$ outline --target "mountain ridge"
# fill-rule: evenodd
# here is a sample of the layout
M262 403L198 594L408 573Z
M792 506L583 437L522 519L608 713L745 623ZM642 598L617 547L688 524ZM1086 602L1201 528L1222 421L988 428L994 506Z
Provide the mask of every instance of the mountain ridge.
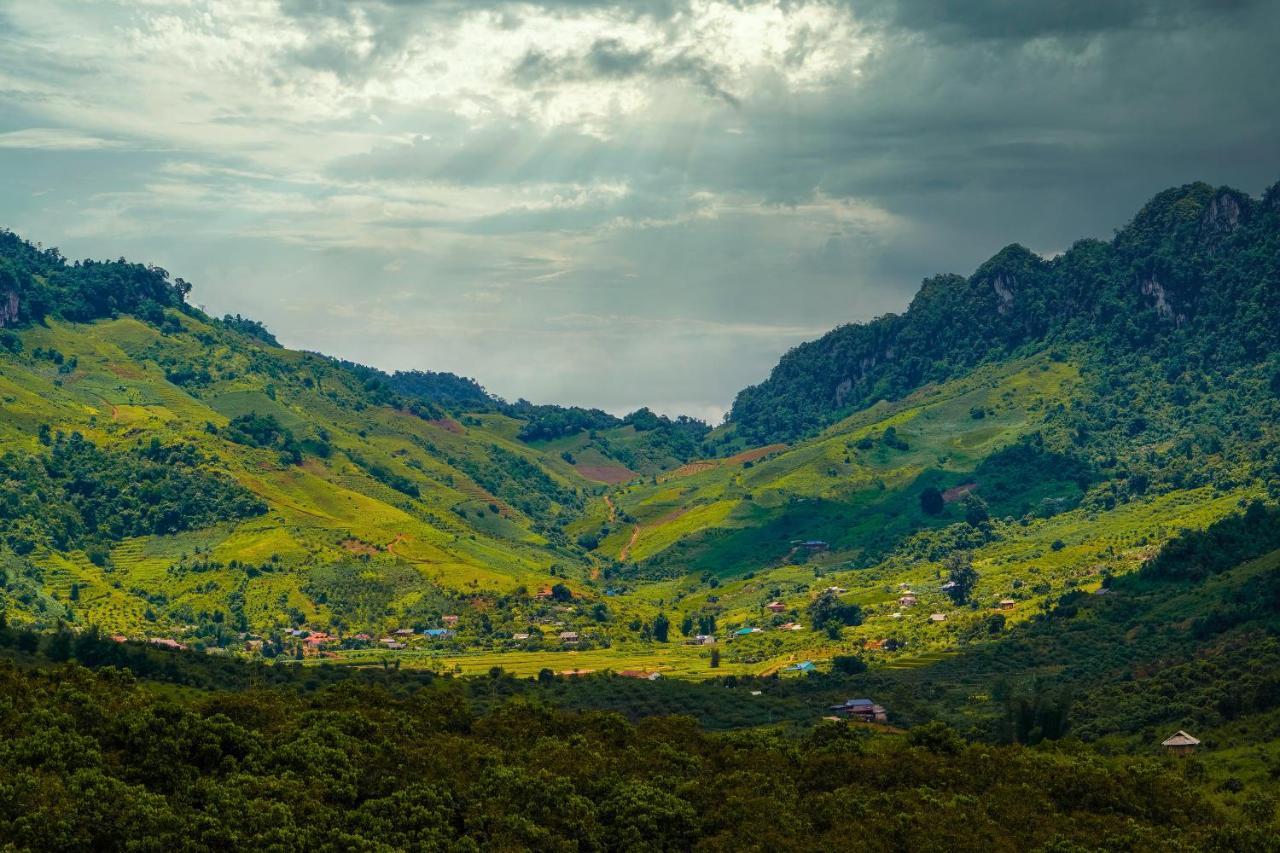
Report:
M1258 200L1236 190L1196 182L1159 193L1108 243L1084 238L1062 255L1047 261L1016 243L1004 248L967 278L949 274L926 279L906 310L862 324L844 325L785 354L768 379L739 393L728 419L750 442L794 441L883 396L892 400L926 383L954 377L990 358L1008 357L1021 346L1041 347L1101 339L1130 351L1139 346L1169 346L1184 326L1193 327L1178 342L1205 344L1231 328L1248 356L1276 348L1277 334L1257 317L1276 296L1277 221L1280 216L1280 184L1273 185ZM1257 256L1264 277L1252 291L1234 278L1229 262L1240 255ZM1144 313L1134 325L1126 321ZM1237 305L1233 315L1225 303Z

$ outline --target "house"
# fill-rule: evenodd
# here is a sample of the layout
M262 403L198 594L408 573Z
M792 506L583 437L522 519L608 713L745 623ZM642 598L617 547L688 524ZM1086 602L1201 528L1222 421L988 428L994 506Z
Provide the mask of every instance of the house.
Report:
M813 551L826 550L829 546L828 542L821 540L808 540L801 543L802 547Z
M1163 741L1161 745L1171 754L1183 756L1192 754L1201 741L1182 730L1179 730L1173 735Z
M369 634L363 633L357 633L352 639L363 642L369 642L373 639Z
M386 644L386 646L389 650L402 650L408 647L406 644L401 642L392 641Z
M934 613L930 615L930 621L937 623L945 622L947 617L944 613Z
M128 638L126 636L118 634L114 634L110 636L111 640L117 643L123 643L127 642Z
M776 614L784 612L788 609L786 605L778 601L774 601L766 605L766 609Z
M697 645L713 645L716 641L713 635L698 634L693 639L692 644Z
M394 635L403 637L411 636L416 632L411 628L401 628L394 631Z
M998 606L1001 611L1010 611L1014 609L1016 605L1016 601L1009 599L1005 599L1000 601Z
M734 636L745 636L763 630L755 627L743 627L734 632Z
M433 638L447 638L453 636L454 632L448 629L440 628L435 628L431 629L428 629L423 632L426 636Z
M553 595L551 587L543 587L533 596L537 599L550 599Z
M446 626L453 627L457 625L459 618L457 615L442 615L442 621Z
M815 672L816 668L815 664L811 661L806 660L798 663L786 668L789 671L793 671L806 673Z
M949 580L941 586L941 590L946 591L957 588L956 582Z
M870 722L883 723L887 722L887 710L869 699L860 698L858 699L850 699L840 705L830 706L829 710L838 716L863 722Z
M621 677L632 678L653 681L659 680L662 674L656 671L630 670L622 670L617 674Z
M579 642L579 633L572 631L563 631L558 635L561 642L567 644L571 644Z
M847 592L847 589L837 586L829 586L823 591L830 593L841 595Z
M760 690L754 690L750 691L750 696L758 696L762 695L762 691Z
M907 593L899 597L898 602L899 606L906 608L915 606L918 601L916 596L911 593Z
M514 640L521 641L530 639L530 634L526 632L519 632L517 633L513 633L512 638Z
M884 650L886 641L882 639L883 640L867 640L864 644L864 648L871 650Z
M174 650L186 650L187 646L170 638L149 638L148 642L153 645L162 648Z

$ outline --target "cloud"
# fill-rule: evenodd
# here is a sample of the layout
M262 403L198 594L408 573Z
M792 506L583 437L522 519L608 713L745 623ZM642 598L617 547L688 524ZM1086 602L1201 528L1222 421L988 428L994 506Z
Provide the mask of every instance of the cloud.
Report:
M1048 38L1079 38L1139 28L1150 31L1179 29L1195 25L1212 24L1215 18L1229 17L1256 4L1259 0L1039 0L1035 3L1016 0L972 0L958 4L949 0L889 0L869 8L896 26L956 39L1022 40Z
M595 40L586 51L576 55L552 56L536 48L526 53L511 71L512 78L522 85L530 87L596 80L625 80L642 77L660 80L680 80L689 82L711 96L737 107L739 100L721 84L723 69L714 68L703 58L684 52L668 58L660 58L653 49L631 48L615 37Z
M124 141L107 139L69 128L32 127L0 134L0 148L9 149L39 149L51 151L84 151L126 147Z

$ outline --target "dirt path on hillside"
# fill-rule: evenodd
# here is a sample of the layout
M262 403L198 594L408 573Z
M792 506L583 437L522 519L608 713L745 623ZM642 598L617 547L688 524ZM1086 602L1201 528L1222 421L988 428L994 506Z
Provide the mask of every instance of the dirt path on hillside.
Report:
M637 524L633 529L630 539L627 545L622 548L619 554L619 561L624 562L628 559L631 551L638 541L641 531L641 527Z
M384 546L383 550L388 553L397 556L403 556L395 554L394 546L402 542L406 542L409 537L403 533L397 533L391 541Z
M607 519L609 523L614 523L616 520L616 508L611 499L607 494L603 498L608 508L608 517Z

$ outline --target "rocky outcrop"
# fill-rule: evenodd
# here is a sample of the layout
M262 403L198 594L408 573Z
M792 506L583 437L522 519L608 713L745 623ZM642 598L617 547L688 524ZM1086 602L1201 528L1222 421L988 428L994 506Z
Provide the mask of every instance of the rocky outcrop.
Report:
M1181 319L1175 314L1172 306L1168 300L1166 291L1162 284L1153 275L1140 281L1140 290L1143 295L1152 299L1152 305L1161 319L1172 320L1176 322Z
M1011 308L1013 304L1014 298L1012 286L1016 283L1011 278L1007 283L1003 274L997 274L991 282L993 288L1000 300L997 309L998 313L1002 315L1006 314Z
M1234 191L1224 190L1216 193L1209 202L1201 216L1200 228L1203 234L1210 237L1220 237L1234 232L1248 214L1250 200L1246 197L1239 196Z
M10 325L16 325L19 315L19 298L15 291L11 290L0 296L0 328Z

